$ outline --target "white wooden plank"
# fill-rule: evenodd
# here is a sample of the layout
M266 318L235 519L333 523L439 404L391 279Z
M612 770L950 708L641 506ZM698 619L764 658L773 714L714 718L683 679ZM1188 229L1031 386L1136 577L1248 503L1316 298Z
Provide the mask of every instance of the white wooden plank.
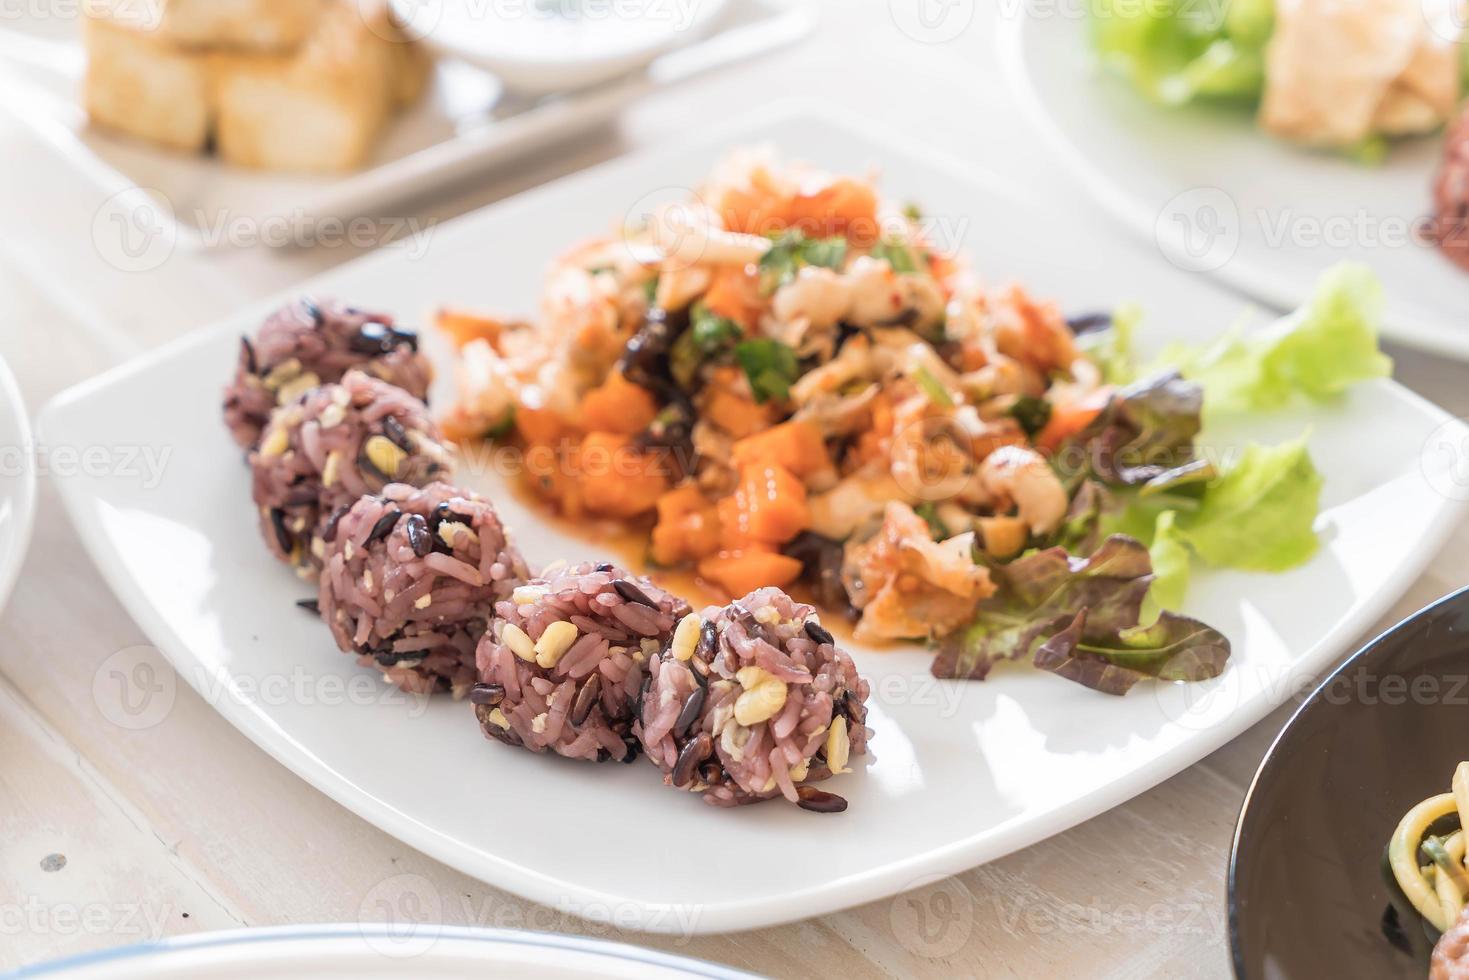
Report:
M12 967L74 953L179 934L241 925L238 913L210 887L207 873L185 861L154 833L126 796L98 775L56 731L46 724L8 683L0 683L0 818L0 967Z

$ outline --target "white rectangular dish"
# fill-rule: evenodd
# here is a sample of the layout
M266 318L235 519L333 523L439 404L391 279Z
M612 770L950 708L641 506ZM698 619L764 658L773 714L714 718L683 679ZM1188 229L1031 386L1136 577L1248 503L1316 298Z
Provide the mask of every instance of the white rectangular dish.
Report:
M667 932L721 932L791 921L890 895L1025 847L1134 796L1232 739L1335 660L1416 578L1464 509L1433 487L1443 460L1426 449L1448 416L1391 381L1364 384L1334 405L1294 408L1240 427L1238 437L1273 442L1309 431L1312 454L1325 477L1320 553L1308 565L1279 576L1198 571L1185 609L1230 636L1235 654L1222 678L1193 686L1143 685L1124 698L1109 697L1028 668L1000 669L986 683L933 681L924 650L852 651L871 683L872 766L832 786L852 803L840 816L821 816L779 804L720 811L666 789L642 766L586 766L515 751L484 741L464 703L316 697L321 682L369 684L316 620L291 606L311 590L269 557L258 539L246 470L218 415L219 391L234 365L241 332L253 331L278 296L62 395L40 417L41 438L54 445L134 446L169 457L159 480L80 474L60 482L70 514L112 588L181 674L243 732L300 776L390 834L466 873L563 910L595 916L613 910L640 929ZM830 112L799 108L741 122L692 144L645 152L551 184L443 226L417 261L399 250L369 256L300 287L421 320L443 303L521 312L533 310L541 271L551 255L653 198L677 199L732 146L762 141L831 169L854 173L881 164L885 189L947 225L987 281L1017 279L1076 313L1141 300L1148 311L1143 346L1211 337L1239 318L1241 301L1120 238L1046 211L1027 192L921 146L878 134L867 120L833 123ZM492 474L470 474L461 481L493 496L532 562L597 556L597 545L567 536L519 503ZM270 697L268 680L304 673L307 696Z
M743 0L733 3L702 39L658 57L649 67L607 84L565 95L528 98L505 93L496 77L455 58L440 58L425 98L391 125L371 163L364 169L338 177L257 172L226 165L217 160L158 149L91 128L77 96L86 58L80 41L80 4L43 0L0 20L0 101L79 171L101 200L123 196L124 212L158 227L183 247L297 243L293 230L322 217L344 219L376 212L389 205L612 119L620 109L651 93L792 44L813 29L816 9L803 0Z

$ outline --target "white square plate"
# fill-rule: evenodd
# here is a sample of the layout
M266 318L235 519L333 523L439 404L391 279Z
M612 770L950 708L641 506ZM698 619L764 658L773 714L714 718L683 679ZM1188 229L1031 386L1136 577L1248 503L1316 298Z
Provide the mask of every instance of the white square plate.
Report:
M664 788L649 767L576 765L485 742L465 705L436 699L419 718L411 706L319 696L265 696L262 679L306 672L336 681L363 675L313 618L291 607L308 589L268 556L257 537L246 471L218 416L219 390L234 366L238 342L283 296L249 309L57 398L39 421L48 443L136 447L171 456L156 487L134 478L80 475L62 483L71 515L114 591L181 673L237 727L302 777L381 828L451 866L541 902L586 915L613 909L639 928L661 931L724 931L790 921L885 896L1022 848L1132 797L1228 741L1335 659L1417 576L1461 513L1461 504L1434 490L1441 460L1423 450L1447 416L1392 382L1367 383L1335 405L1294 409L1246 427L1253 438L1274 442L1310 430L1312 451L1326 479L1320 555L1290 574L1200 573L1186 607L1230 636L1235 655L1222 678L1200 685L1143 685L1124 698L1108 697L1029 668L999 669L987 683L934 682L924 650L852 651L873 685L874 764L831 785L852 803L842 816L822 816L777 803L722 812ZM922 147L877 134L868 120L833 123L829 111L777 112L706 135L702 142L641 153L532 191L444 226L417 262L398 251L369 256L301 287L418 318L444 303L529 312L547 258L640 205L692 188L730 146L767 141L793 155L845 172L882 164L886 189L954 232L987 279L1019 279L1078 313L1133 299L1146 300L1153 345L1172 336L1203 340L1237 320L1240 302L1122 240L1039 207L1025 191ZM563 535L523 507L492 476L463 480L494 497L533 562L596 556L596 544Z
M1413 234L1420 220L1432 212L1431 191L1444 144L1440 134L1401 142L1380 165L1364 165L1339 154L1306 150L1262 133L1250 112L1228 107L1194 105L1171 109L1150 103L1123 79L1101 69L1092 44L1085 5L1022 0L1000 21L999 56L1012 92L1067 165L1105 208L1146 241L1165 247L1182 267L1214 275L1263 302L1285 310L1302 304L1316 275L1329 265L1348 259L1370 263L1390 290L1385 331L1392 340L1469 360L1469 329L1462 311L1469 300L1469 275Z
M814 9L803 0L741 0L731 3L701 39L657 58L647 68L603 85L561 96L525 97L505 92L496 77L452 56L438 59L426 97L392 123L372 159L362 170L342 175L302 175L253 171L197 156L168 152L91 128L77 95L85 61L78 21L83 4L62 0L37 0L6 16L0 9L0 105L5 105L76 166L123 218L168 236L167 242L189 247L295 243L311 230L295 231L315 218L351 219L609 120L623 107L655 91L776 49L806 36L814 24ZM335 235L328 224L319 232Z

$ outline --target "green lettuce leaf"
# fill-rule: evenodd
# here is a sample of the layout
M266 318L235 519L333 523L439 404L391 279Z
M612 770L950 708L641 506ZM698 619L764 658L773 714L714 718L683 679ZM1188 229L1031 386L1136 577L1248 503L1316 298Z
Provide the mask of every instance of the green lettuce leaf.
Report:
M1202 486L1185 485L1172 492L1151 496L1145 492L1134 494L1110 511L1103 511L1097 525L1099 533L1132 535L1149 547L1154 573L1153 585L1144 608L1143 622L1152 622L1160 610L1180 607L1189 583L1191 558L1195 557L1215 567L1264 572L1282 572L1308 561L1320 546L1314 527L1324 480L1312 462L1304 437L1272 448L1251 444L1225 472Z
M982 679L997 661L1031 659L1038 666L1107 693L1122 694L1143 677L1194 681L1217 675L1228 656L1229 644L1220 634L1196 622L1167 613L1148 627L1141 624L1142 606L1154 577L1147 548L1136 539L1114 534L1089 557L1077 559L1058 546L1030 553L1006 565L985 561L997 586L996 594L981 602L972 625L945 639L931 670L937 677Z
M1318 281L1313 296L1304 307L1259 331L1247 333L1237 327L1215 342L1196 348L1175 344L1163 352L1160 363L1177 367L1185 377L1204 385L1207 415L1285 407L1300 394L1319 401L1336 396L1358 382L1391 375L1393 361L1380 351L1378 339L1383 303L1382 286L1366 266L1345 262L1328 270Z
M1147 98L1166 105L1179 105L1198 99L1254 102L1260 97L1264 83L1264 48L1273 29L1273 0L1155 0L1146 4L1128 0L1092 0L1090 12L1094 44L1104 64L1130 80Z
M1111 634L1090 629L1088 611L1083 609L1066 628L1052 635L1035 654L1034 665L1106 694L1124 695L1139 681L1150 677L1165 681L1195 682L1219 676L1231 653L1228 641L1220 632L1198 621L1164 611L1151 625L1136 625Z
M1149 551L1154 573L1152 586L1143 606L1142 622L1154 622L1164 610L1177 608L1182 604L1190 579L1192 556L1186 540L1177 527L1178 511L1166 510L1158 514Z
M1266 572L1280 572L1303 563L1313 556L1320 545L1313 526L1319 507L1323 478L1312 462L1304 437L1275 447L1248 446L1238 461L1205 491L1197 511L1178 513L1177 534L1203 561L1214 566Z

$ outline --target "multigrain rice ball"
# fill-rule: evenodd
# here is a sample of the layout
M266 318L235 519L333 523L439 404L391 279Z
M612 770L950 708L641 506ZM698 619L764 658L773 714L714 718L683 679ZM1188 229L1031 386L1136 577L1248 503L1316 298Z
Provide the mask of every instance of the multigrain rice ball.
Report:
M706 804L732 806L782 796L804 808L824 812L845 810L846 800L810 785L849 770L853 758L865 754L870 732L865 726L868 683L820 624L813 606L797 603L777 588L762 588L725 607L712 607L679 623L670 646L649 664L649 687L641 702L638 735L650 759L664 772L666 785L701 794Z
M457 700L476 682L475 651L497 601L505 599L530 576L525 563L489 501L441 482L420 489L406 484L389 484L380 495L362 497L324 533L325 559L320 578L318 608L341 650L357 654L362 665L376 667L403 690L413 693L451 692Z
M515 590L510 599L496 604L497 615L476 651L480 682L470 694L485 736L539 752L547 749L573 759L632 762L640 749L631 729L647 665L669 643L675 626L690 608L683 600L608 563L585 563L547 572Z
M359 310L334 301L301 298L274 313L263 324L254 340L242 336L237 370L224 395L224 416L233 438L242 448L253 449L274 408L292 402L310 388L338 380L355 368L403 389L416 398L426 399L433 372L428 358L419 353L416 331L396 325L390 315Z
M449 472L451 461L424 403L398 387L353 370L339 382L311 389L274 412L258 446L250 453L253 498L260 512L262 532L273 555L310 573L319 568L323 554L322 525L365 495L379 493L390 483L399 482L422 486Z

